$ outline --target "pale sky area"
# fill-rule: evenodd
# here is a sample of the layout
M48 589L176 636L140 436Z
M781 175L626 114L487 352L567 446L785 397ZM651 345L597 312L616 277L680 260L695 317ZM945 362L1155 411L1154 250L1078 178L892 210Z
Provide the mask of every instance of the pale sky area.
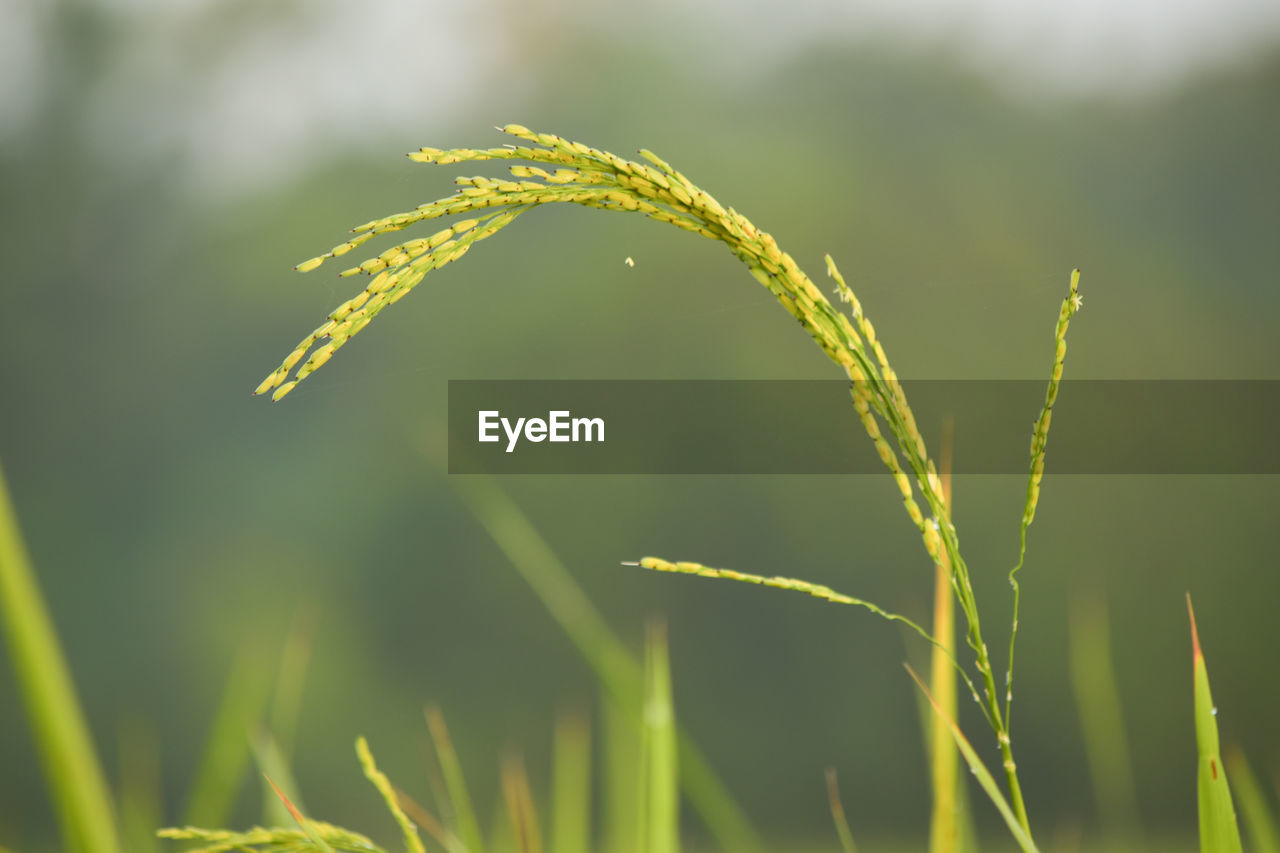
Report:
M564 29L653 43L712 73L763 74L814 42L893 43L957 55L1021 97L1088 96L1128 97L1160 89L1204 68L1231 64L1280 39L1280 0L1168 0L1135 2L1088 0L1052 4L1011 0L739 0L699 3L657 0L646 6L552 0L531 11L509 0L480 0L468 3L320 0L263 3L229 0L95 0L127 47L109 63L86 107L92 135L107 149L134 147L137 157L150 155L139 137L186 152L194 183L233 189L224 176L255 183L295 173L315 139L323 139L329 150L381 132L429 132L489 79L462 70L485 61L466 58L464 45L479 44L487 57L500 57L524 36ZM54 3L49 0L0 0L0 142L14 136L28 120L59 60L47 42ZM206 46L208 32L231 32L216 51ZM429 98L430 117L416 107Z

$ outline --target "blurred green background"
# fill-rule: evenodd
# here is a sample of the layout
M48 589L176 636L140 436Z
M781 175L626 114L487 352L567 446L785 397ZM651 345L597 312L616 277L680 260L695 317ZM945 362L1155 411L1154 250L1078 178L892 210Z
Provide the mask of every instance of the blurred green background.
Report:
M1280 223L1280 21L1272 8L1229 3L1204 21L1152 5L1113 13L1086 5L1063 23L997 5L844 8L808 2L612 11L566 0L535 10L500 0L472 5L8 0L0 100L0 246L5 282L0 320L0 457L96 737L112 775L139 741L156 747L167 822L177 821L236 653L272 661L299 609L318 614L294 763L312 814L387 837L394 835L354 761L351 740L364 732L391 776L412 792L425 789L423 703L443 705L482 808L496 802L497 753L518 744L541 779L556 707L597 702L593 676L434 466L448 378L834 378L832 366L722 247L646 221L579 209L543 209L429 281L278 406L249 393L303 334L360 284L289 268L339 241L351 225L451 193L451 177L484 167L415 167L401 156L416 147L502 144L492 125L515 121L626 154L647 146L774 235L817 280L829 250L856 289L902 376L925 378L1040 378L1048 369L1053 322L1072 266L1082 267L1085 309L1073 325L1068 375L1077 378L1280 378L1277 227ZM638 647L646 615L669 618L677 712L771 844L833 843L821 772L835 766L859 838L923 839L930 807L916 699L900 662L925 656L918 642L870 615L792 595L618 567L645 554L807 578L927 619L933 575L889 477L527 477L502 481L617 629ZM1240 743L1269 781L1280 771L1275 630L1275 477L1049 477L1029 541L1017 675L1015 743L1032 816L1048 837L1092 836L1098 825L1067 669L1067 604L1075 595L1106 595L1143 822L1151 834L1194 835L1190 656L1183 593L1194 595L1225 741ZM1003 623L1025 482L1012 476L958 479L955 518L992 627ZM56 849L56 829L7 662L0 664L0 844L29 851ZM236 822L256 819L257 784L247 779ZM975 798L979 824L1000 838L995 811ZM973 713L963 720L989 757L995 753Z

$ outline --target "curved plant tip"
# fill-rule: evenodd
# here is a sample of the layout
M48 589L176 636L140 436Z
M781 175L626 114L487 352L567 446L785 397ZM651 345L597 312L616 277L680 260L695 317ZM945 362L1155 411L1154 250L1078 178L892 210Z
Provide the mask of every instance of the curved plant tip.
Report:
M1212 700L1206 666L1200 643L1190 595L1187 599L1193 647L1194 695L1196 735L1199 759L1197 776L1200 847L1202 853L1240 853L1242 846L1232 799L1219 749L1219 738L1217 724L1217 710Z

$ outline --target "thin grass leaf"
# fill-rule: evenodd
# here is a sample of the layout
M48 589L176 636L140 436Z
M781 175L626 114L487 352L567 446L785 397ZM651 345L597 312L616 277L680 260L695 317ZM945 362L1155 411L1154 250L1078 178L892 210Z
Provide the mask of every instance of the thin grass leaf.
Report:
M649 853L679 853L679 792L676 731L665 624L652 619L646 627L645 658L645 692L643 718L643 806L641 812L642 841L640 849Z
M290 814L277 792L281 792L301 811L305 811L306 807L300 795L300 791L288 762L271 733L260 729L251 739L252 756L259 771L271 783L264 791L264 799L262 821L269 826L282 826L287 824Z
M1246 831L1251 840L1253 853L1280 853L1280 831L1274 814L1243 752L1237 746L1229 747L1225 760L1235 793L1239 800L1241 814Z
M561 712L556 718L553 755L551 844L550 849L556 853L589 853L591 846L591 732L589 720L584 714L573 712Z
M437 706L428 706L425 711L425 717L435 750L437 761L443 777L454 823L453 829L471 853L484 853L485 848L483 836L466 784L462 768L451 739L442 713Z
M503 759L501 771L501 785L510 823L514 833L515 842L518 853L542 853L542 841L527 775L522 759L513 754Z
M1068 653L1071 682L1078 710L1098 813L1104 829L1117 838L1129 838L1137 834L1140 827L1128 743L1125 731L1118 683L1113 669L1109 622L1104 598L1095 593L1089 596L1078 594L1070 599L1068 610Z
M510 562L528 584L594 670L599 681L622 712L638 715L643 696L643 673L640 665L617 637L547 543L516 504L489 477L474 475L463 478L453 477L449 481ZM678 738L680 782L685 795L721 848L740 853L761 853L765 849L753 827L688 734L681 729Z
M269 694L270 676L264 662L266 658L259 649L245 645L237 653L219 703L184 813L184 823L193 826L214 826L226 823L251 760L250 732L258 726L264 715Z
M1219 741L1216 716L1217 710L1213 703L1206 666L1199 640L1191 599L1188 593L1187 600L1193 646L1194 699L1197 747L1199 756L1197 779L1200 844L1202 853L1240 853L1242 846L1233 803L1226 775L1219 752Z
M960 849L960 798L959 755L941 714L926 713L932 798L929 853L957 853ZM934 601L932 635L938 644L931 648L930 671L931 691L949 718L954 719L957 713L957 684L955 666L955 601L952 588L952 569L949 555L943 549L935 566ZM943 500L949 511L952 507L952 457L954 445L954 418L948 415L943 419L939 461L939 473Z
M929 691L924 683L908 665L907 671L933 707L935 712L944 718L955 742L974 776L1002 817L1015 840L1025 853L1037 853L1037 849L1030 836L1026 831L996 782L954 720L948 716Z
M401 829L407 853L425 853L425 849L415 826L401 808L394 789L387 777L378 769L364 736L356 740L356 749L359 760L365 775L378 791L392 816Z
M828 768L825 773L829 807L843 853L858 853L845 813L841 799L836 772L834 768Z
M604 720L604 793L603 836L605 853L638 853L642 773L642 744L641 717L631 709L623 709L602 684L601 691L601 704Z
M333 853L333 849L321 836L312 824L269 777L265 777L269 785L277 796L282 802L289 813L314 847L324 853Z
M0 622L9 652L11 663L58 820L65 848L86 853L116 853L120 850L113 807L104 776L55 629L30 562L3 473L0 468Z
M281 654L269 711L269 727L272 737L282 756L287 762L292 756L294 739L301 710L303 693L310 661L314 647L316 630L319 619L319 607L313 602L303 602L295 611Z
M398 788L394 788L397 801L401 807L413 822L434 839L449 853L469 853L459 837L451 831L434 815L404 792Z
M121 719L117 736L119 771L118 800L120 807L120 822L121 844L132 853L150 853L158 849L155 828L160 825L163 812L159 744L154 728L139 717L129 715Z

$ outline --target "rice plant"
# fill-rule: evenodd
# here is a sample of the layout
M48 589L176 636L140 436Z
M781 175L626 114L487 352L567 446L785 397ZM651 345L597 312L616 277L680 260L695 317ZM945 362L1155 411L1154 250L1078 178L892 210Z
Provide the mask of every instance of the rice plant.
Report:
M1013 592L1007 660L998 665L988 650L969 571L950 517L950 497L874 327L829 255L825 265L837 298L834 304L775 240L647 150L642 163L514 124L502 129L522 143L492 149L420 149L410 159L432 164L511 159L510 178L460 177L458 194L353 228L354 237L297 266L307 272L375 237L446 216L469 216L428 237L408 240L342 273L370 275L370 282L307 335L255 391L279 401L383 310L409 292L431 271L450 263L536 206L559 202L640 214L725 244L849 379L852 404L899 492L943 589L965 617L964 635L971 659L962 663L952 643L948 610L936 599L933 631L868 601L804 580L647 557L630 564L650 570L731 580L802 593L827 602L859 607L910 628L934 647L933 690L908 669L936 716L937 731L950 738L1022 850L1037 850L1012 748L1013 653L1018 632L1019 572L1025 559L1027 530L1035 518L1051 419L1063 374L1068 326L1082 304L1075 270L1058 312L1046 399L1031 434L1028 481L1019 530L1019 557L1008 576ZM760 850L753 832L691 742L675 723L665 633L655 622L648 631L643 666L617 639L519 509L493 484L479 476L460 489L472 510L596 670L604 693L606 774L616 793L606 811L605 838L622 840L626 848L658 853L680 849L678 792L687 796L726 850ZM121 850L109 796L0 476L0 614L68 846L80 850ZM502 849L540 853L543 825L549 825L554 851L586 850L591 841L589 737L581 721L567 718L557 727L552 808L540 813L519 756L504 759L501 777L507 817L501 835L486 834L479 825L442 715L432 708L426 715L439 769L439 818L392 785L363 739L356 741L357 760L386 807L406 853L430 850L419 830L448 853ZM184 826L159 833L203 851L262 850L383 851L368 837L307 817L287 768L308 640L297 639L278 678L271 734L247 744L240 737L245 719L263 717L269 691L261 672L244 664L235 667L188 813L194 823L221 824L233 791L226 786L254 758L267 777L277 826L241 831ZM1222 756L1205 660L1191 616L1201 847L1204 853L1242 849ZM960 729L942 673L950 671L964 683L984 715L1002 755L1002 786ZM1245 783L1239 792L1247 822L1260 850L1276 847L1275 820L1242 758L1232 751L1228 762ZM831 810L842 849L853 851L854 842L832 773L827 779ZM953 774L935 767L935 787L954 785ZM957 849L935 835L934 851Z
M524 143L489 149L422 149L409 155L416 162L441 164L496 160L523 161L509 167L510 178L461 177L457 194L357 226L353 237L296 267L309 272L382 234L400 231L421 222L459 214L470 217L426 237L406 241L341 272L341 276L369 275L370 283L328 315L255 390L278 401L319 368L380 312L404 296L430 272L454 261L528 211L544 204L564 203L639 214L723 243L774 296L849 379L852 403L867 434L899 488L906 513L919 532L924 549L934 564L948 564L952 591L967 621L966 640L974 656L972 672L946 652L983 712L999 746L1015 836L1030 850L1030 824L1012 747L1013 654L1016 643L1020 589L1016 578L1025 557L1027 529L1035 516L1052 413L1063 372L1069 323L1082 304L1078 270L1073 272L1057 318L1050 378L1045 402L1032 434L1030 472L1020 528L1019 560L1008 576L1014 591L1008 661L998 669L984 638L978 605L939 478L902 387L871 321L829 254L825 265L844 310L840 310L775 240L731 207L727 208L655 154L642 150L643 163L515 124L500 129ZM919 625L868 602L801 581L647 558L639 563L647 568L734 579L800 591L836 602L864 607L888 619L903 622L939 649L948 648Z

